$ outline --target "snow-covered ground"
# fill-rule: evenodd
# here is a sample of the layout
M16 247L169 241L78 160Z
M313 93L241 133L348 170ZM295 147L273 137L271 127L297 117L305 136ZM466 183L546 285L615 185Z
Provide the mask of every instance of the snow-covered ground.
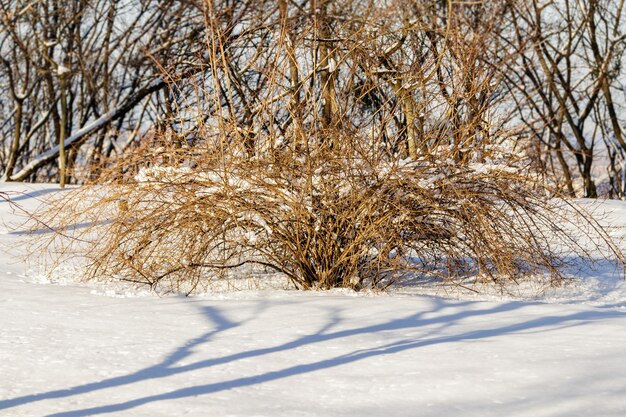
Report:
M0 416L81 416L104 415L131 416L504 416L626 416L626 285L609 267L584 273L579 284L538 293L540 286L526 285L513 295L501 296L490 290L482 297L439 287L405 288L386 294L354 294L349 292L301 293L273 290L218 293L188 298L175 296L159 297L131 290L107 289L98 284L77 283L70 275L52 285L15 255L23 251L17 244L25 236L18 225L21 211L0 200ZM58 191L53 187L3 183L0 192L10 192L14 202L32 210L38 200ZM626 225L626 203L603 203L613 227Z

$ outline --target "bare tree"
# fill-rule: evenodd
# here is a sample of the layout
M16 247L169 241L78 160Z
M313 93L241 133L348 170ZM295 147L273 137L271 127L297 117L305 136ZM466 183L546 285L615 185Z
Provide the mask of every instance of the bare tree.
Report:
M3 180L45 179L58 170L63 184L69 178L77 162L94 162L108 156L140 130L144 130L158 117L162 100L153 93L166 87L166 82L155 82L165 71L172 77L188 72L190 64L198 65L195 54L202 31L197 9L185 2L169 1L101 0L40 1L4 0L0 3L0 50L3 58L0 70L0 87L11 100L2 102L1 128ZM82 145L95 134L99 134L87 148ZM59 170L50 165L59 157ZM65 164L69 170L63 174Z
M615 102L613 98L623 58L625 37L620 33L624 26L623 17L623 2L596 0L581 2L543 2L534 0L518 2L510 17L515 26L515 41L520 51L519 64L506 70L510 88L518 104L520 116L533 133L532 137L546 149L546 156L557 159L556 172L564 177L563 184L570 195L575 195L575 177L570 165L575 164L583 185L583 194L587 197L597 197L597 189L592 169L597 151L597 143L604 140L614 152L616 144L622 153L625 142Z

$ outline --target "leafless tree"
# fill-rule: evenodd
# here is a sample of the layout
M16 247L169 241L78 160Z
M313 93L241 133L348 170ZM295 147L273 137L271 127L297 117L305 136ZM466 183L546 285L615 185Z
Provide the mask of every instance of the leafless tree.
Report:
M620 88L619 81L625 48L623 1L595 0L581 2L532 0L517 2L510 16L514 25L514 35L508 38L519 47L519 63L504 70L521 118L530 129L541 150L537 157L547 160L557 179L571 196L576 195L574 165L582 182L583 196L597 197L596 181L592 168L598 152L597 144L605 141L610 157L609 173L612 181L620 181L616 164L616 155L622 155L626 144L618 109L620 104L614 99ZM613 191L620 193L614 185Z
M164 89L170 81L159 77L166 72L173 78L189 71L189 66L197 65L196 52L203 32L197 9L185 2L173 1L97 0L72 0L61 2L53 0L1 0L0 5L0 87L3 97L0 109L0 139L2 143L0 161L4 180L45 180L56 171L54 163L58 157L61 183L70 178L77 161L83 166L109 156L156 122L168 100L153 94ZM83 146L88 139L93 139L88 146Z

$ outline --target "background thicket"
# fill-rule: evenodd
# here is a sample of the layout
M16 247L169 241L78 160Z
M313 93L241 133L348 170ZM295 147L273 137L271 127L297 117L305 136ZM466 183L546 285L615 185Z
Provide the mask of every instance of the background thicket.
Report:
M532 158L533 167L551 181L554 188L573 196L624 196L624 45L624 0L557 1L513 0L466 2L451 0L394 0L375 2L365 0L177 1L101 0L1 0L0 5L0 166L3 180L58 181L59 158L65 161L67 181L80 183L98 178L100 171L114 159L149 140L163 140L196 147L208 127L236 123L251 152L262 152L279 144L307 142L296 130L322 140L327 129L351 127L377 138L391 154L410 156L437 154L441 146L454 146L459 158L487 158L489 145L507 140L519 154Z

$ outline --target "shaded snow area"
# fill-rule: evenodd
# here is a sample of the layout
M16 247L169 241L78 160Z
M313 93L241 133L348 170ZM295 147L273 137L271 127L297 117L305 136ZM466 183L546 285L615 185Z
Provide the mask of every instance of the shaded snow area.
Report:
M71 275L52 285L21 261L17 244L23 237L20 211L1 201L0 214L0 416L343 416L563 416L626 416L626 292L622 279L607 266L581 274L577 283L548 291L532 283L501 297L494 289L481 296L434 286L403 288L384 294L356 294L343 291L307 293L279 290L225 292L193 297L157 296L132 289L125 291L80 282ZM26 209L35 207L40 199L58 192L54 187L4 183L0 188ZM626 220L626 206L619 201L602 204L606 218L618 232Z

